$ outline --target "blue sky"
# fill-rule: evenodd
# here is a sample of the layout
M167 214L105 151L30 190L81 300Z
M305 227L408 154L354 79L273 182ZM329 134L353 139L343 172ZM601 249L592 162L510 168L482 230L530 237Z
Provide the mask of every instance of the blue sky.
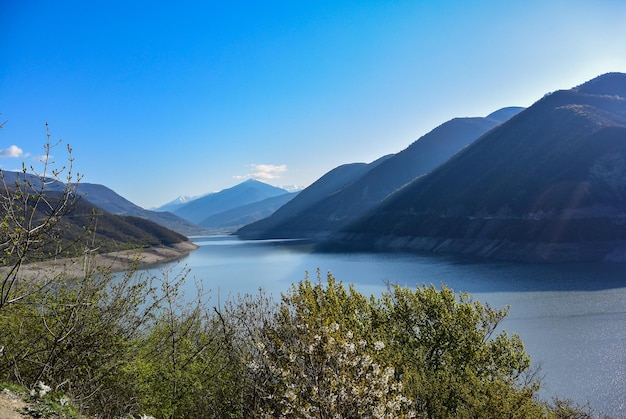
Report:
M76 169L84 176L83 181L104 184L143 208L161 205L180 195L198 195L227 188L253 176L274 185L308 185L339 164L371 161L385 154L397 152L438 125L456 116L484 116L504 106L528 106L550 91L569 88L609 71L626 72L626 2L620 0L430 1L175 1L31 1L4 2L0 17L0 121L7 121L0 134L0 168L13 170L41 155L46 140L44 123L49 122L52 139L72 145ZM67 162L63 146L52 151L57 166Z

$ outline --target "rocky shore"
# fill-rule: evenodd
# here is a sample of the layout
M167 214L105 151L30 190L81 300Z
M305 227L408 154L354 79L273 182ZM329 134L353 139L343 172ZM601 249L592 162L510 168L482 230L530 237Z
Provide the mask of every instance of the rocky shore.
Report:
M354 250L377 251L411 251L455 254L496 260L529 263L605 262L622 263L626 262L626 240L603 240L572 242L552 242L499 240L482 237L457 238L443 237L377 235L361 234L336 234L330 242L321 244L319 248L328 251L349 251Z

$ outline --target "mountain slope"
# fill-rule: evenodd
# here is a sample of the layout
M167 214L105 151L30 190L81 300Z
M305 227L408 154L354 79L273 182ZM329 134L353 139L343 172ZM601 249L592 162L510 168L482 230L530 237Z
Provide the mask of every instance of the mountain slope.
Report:
M392 156L384 156L371 163L354 163L338 166L330 171L304 190L269 217L245 226L237 231L238 236L246 238L266 238L279 237L284 234L288 237L290 233L285 232L283 226L291 220L297 218L316 204L322 201L358 179L374 167Z
M381 203L385 197L417 177L429 172L486 132L500 124L503 120L516 114L524 108L506 108L494 114L498 119L477 117L473 118L455 118L441 125L422 137L400 153L387 158L371 168L360 177L329 196L312 203L305 209L287 214L278 212L271 217L271 228L269 222L247 226L237 233L244 237L270 238L275 237L325 237L343 226L356 220Z
M104 253L121 250L154 247L172 247L187 241L186 237L150 221L137 217L112 215L79 196L75 201L71 198L66 202L67 196L55 190L39 195L44 198L40 200L32 199L29 204L34 210L20 206L14 209L16 215L21 215L31 221L22 221L28 225L32 220L32 227L38 226L42 228L32 228L32 242L23 262L28 263L45 260L53 256L65 257L82 256L87 250L91 253ZM66 211L49 220L50 208L66 205ZM7 194L16 195L15 189L9 188L2 191L2 195ZM7 219L7 229L16 228L12 219ZM6 255L11 264L14 255L10 253Z
M274 213L278 209L293 199L299 193L295 192L293 193L288 193L269 198L256 202L231 209L208 217L200 223L201 226L211 230L218 230L231 232L240 227L268 217Z
M112 214L131 216L147 219L160 225L184 235L193 235L203 232L202 228L180 217L168 212L159 212L144 209L131 202L104 185L88 183L79 183L77 186L77 193L84 196L84 198L100 208Z
M626 237L626 100L626 75L612 73L595 79L576 88L547 95L525 111L488 133L428 175L416 180L389 198L371 215L347 228L334 238L353 243L367 243L384 248L409 248L466 253L489 257L532 261L599 260L620 258L619 249Z
M238 207L272 197L288 193L286 190L272 186L256 180L250 179L233 187L194 200L174 210L175 214L194 223L201 223L210 216Z
M193 197L187 196L180 196L171 201L164 204L158 207L152 209L153 211L162 212L174 212L178 208L194 200L206 195Z

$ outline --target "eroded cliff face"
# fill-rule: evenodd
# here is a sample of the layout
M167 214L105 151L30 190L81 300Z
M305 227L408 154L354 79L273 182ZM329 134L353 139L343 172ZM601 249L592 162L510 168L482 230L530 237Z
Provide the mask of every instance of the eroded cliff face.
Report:
M525 213L514 212L508 202L491 211L481 208L470 214L464 205L454 205L444 210L416 212L412 209L402 212L396 211L393 216L394 223L384 231L373 218L369 231L344 231L331 236L336 245L367 247L379 250L414 250L471 255L493 259L529 262L592 262L597 261L626 262L626 152L602 154L591 163L584 179L577 181L566 181L550 183L536 198Z
M324 245L326 249L354 249L376 251L423 251L474 256L495 260L514 261L532 263L587 262L626 262L626 240L597 241L589 242L528 242L480 237L463 238L414 236L399 236L395 235L375 236L362 233L356 234L343 234L333 236L332 245Z

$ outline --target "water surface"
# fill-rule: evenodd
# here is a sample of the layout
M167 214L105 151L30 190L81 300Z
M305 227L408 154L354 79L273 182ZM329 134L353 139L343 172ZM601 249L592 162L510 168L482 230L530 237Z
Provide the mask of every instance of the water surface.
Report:
M261 288L277 297L292 284L305 278L306 272L314 279L318 267L324 276L329 271L340 281L353 284L360 293L380 295L390 282L412 287L424 284L445 285L495 307L510 306L509 315L503 323L503 329L521 336L535 365L541 364L544 387L542 396L548 398L555 396L570 398L580 403L590 402L594 409L617 418L626 416L626 264L548 264L542 265L496 262L431 254L395 253L314 253L310 244L302 241L242 241L229 236L193 238L200 248L181 261L174 269L190 268L190 276L201 282L206 290L210 290L210 305L242 293L254 294Z

